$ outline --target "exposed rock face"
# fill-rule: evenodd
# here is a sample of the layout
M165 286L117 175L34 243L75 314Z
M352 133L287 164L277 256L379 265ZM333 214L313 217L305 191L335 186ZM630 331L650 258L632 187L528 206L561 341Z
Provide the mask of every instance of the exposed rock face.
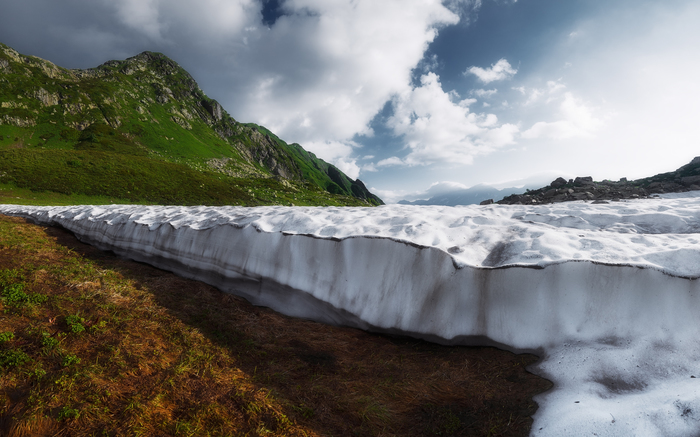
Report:
M15 117L7 115L3 115L5 116L0 117L0 124L6 124L15 126L20 127L31 127L36 125L36 120L29 118Z
M594 182L592 177L578 177L567 182L562 178L558 178L548 186L522 194L511 195L496 203L503 204L539 204L554 203L577 200L589 200L599 202L614 201L624 199L636 199L649 197L655 194L700 190L700 157L696 157L688 164L673 172L665 173L651 177L632 181L622 178L617 182L605 180L601 182Z
M208 101L204 99L201 103L202 105L217 122L222 120L223 116L223 109L219 103L215 100Z

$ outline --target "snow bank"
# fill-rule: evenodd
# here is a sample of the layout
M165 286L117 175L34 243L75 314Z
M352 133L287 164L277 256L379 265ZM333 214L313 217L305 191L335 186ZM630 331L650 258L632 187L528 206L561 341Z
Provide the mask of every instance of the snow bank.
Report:
M541 396L532 435L697 435L700 431L700 341L700 198L692 196L595 205L579 202L540 206L482 206L450 207L390 205L377 208L197 207L94 206L56 207L0 206L0 213L23 216L42 223L61 225L91 244L210 283L286 314L381 331L405 333L447 343L468 344L496 343L513 350L538 350L544 357L534 370L555 381L555 389Z

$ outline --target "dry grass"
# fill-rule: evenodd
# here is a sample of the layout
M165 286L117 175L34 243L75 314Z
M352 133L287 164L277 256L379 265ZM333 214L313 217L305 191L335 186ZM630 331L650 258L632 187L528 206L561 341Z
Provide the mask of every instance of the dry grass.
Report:
M23 353L27 361L0 366L0 436L178 435L393 436L528 435L535 407L532 396L549 388L550 383L527 372L524 367L537 359L531 355L518 355L492 348L446 347L411 339L390 337L289 318L197 282L143 264L127 261L80 243L66 231L32 225L21 220L0 216L0 272L16 271L11 282L24 284L27 296L47 296L15 304L0 299L0 333L11 333L13 338L0 343L0 354Z

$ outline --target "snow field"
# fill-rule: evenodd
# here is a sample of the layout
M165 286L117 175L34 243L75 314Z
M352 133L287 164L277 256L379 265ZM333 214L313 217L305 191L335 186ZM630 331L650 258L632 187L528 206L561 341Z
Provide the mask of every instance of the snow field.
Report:
M492 341L512 350L535 350L544 358L532 370L552 380L556 388L539 396L532 435L700 435L700 280L700 198L691 196L594 205L581 202L539 206L501 206L435 207L395 206L356 208L90 206L54 207L0 206L0 213L23 216L44 224L62 225L90 244L203 281L290 315L387 332L399 332L447 343L470 344Z

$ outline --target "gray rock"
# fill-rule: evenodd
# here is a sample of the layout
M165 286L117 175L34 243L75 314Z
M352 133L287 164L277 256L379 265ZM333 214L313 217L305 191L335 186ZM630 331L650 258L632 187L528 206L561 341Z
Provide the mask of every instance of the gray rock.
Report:
M550 185L553 188L559 188L566 184L567 182L564 178L560 177L557 178L557 179L553 181Z
M574 185L580 186L585 185L589 185L593 184L593 178L589 176L585 177L577 177L574 181Z
M493 199L488 199L483 201L482 201L478 204L481 205L489 205L494 203Z

